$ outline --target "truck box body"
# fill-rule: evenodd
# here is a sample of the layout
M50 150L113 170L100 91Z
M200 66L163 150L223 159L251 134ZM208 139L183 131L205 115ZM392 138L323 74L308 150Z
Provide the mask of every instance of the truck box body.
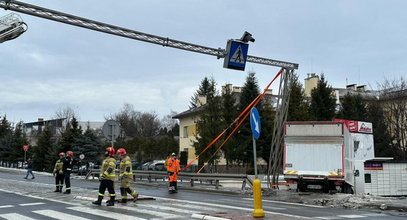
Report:
M352 160L347 159L347 155L351 155L350 142L348 137L349 133L343 122L286 122L285 127L284 163L283 166L285 179L289 181L301 182L301 184L314 183L322 185L326 184L330 184L329 188L333 188L335 184L342 184L347 180L352 181L348 183L353 185L353 171L349 168L353 167Z
M339 185L343 190L345 185L348 187L353 187L358 176L354 175L360 171L359 166L365 161L374 158L374 149L372 129L372 123L366 122L350 121L338 119L334 121L302 122L286 122L284 130L284 157L283 166L284 176L287 181L293 181L305 188L310 184L322 185L326 189L332 189Z

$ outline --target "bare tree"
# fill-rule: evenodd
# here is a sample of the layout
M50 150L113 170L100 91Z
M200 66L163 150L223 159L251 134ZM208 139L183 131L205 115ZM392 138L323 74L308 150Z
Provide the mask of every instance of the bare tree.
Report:
M407 81L402 77L399 79L389 80L387 79L382 83L378 85L380 90L379 99L385 113L385 116L388 127L388 131L392 138L392 144L400 150L400 154L394 155L398 159L407 159Z
M56 126L57 129L60 134L64 133L70 126L69 124L72 120L74 118L78 119L78 115L77 114L71 107L67 106L66 107L62 107L60 108L56 111L54 116L53 119L65 119L60 121L62 124Z
M159 132L161 125L160 121L158 118L157 114L153 112L151 113L146 112L144 113L134 110L134 106L126 102L120 112L108 117L117 121L123 132L122 137L126 138L131 137L149 137L156 136Z
M161 120L161 128L165 129L170 130L177 124L177 120L172 118L173 116L177 114L177 112L173 111L171 111L170 114L163 116Z

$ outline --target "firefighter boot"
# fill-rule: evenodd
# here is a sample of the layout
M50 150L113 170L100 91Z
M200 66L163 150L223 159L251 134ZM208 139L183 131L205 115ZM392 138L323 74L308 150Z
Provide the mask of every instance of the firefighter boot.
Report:
M59 192L59 186L56 186L56 190L53 192Z
M121 200L117 201L120 203L127 203L127 194L124 188L122 186L120 189L121 196Z
M107 201L106 206L114 206L115 196L111 196L109 201Z
M68 189L62 194L71 194L71 190L69 189ZM62 191L62 190L61 189L61 191Z
M100 196L99 194L98 199L98 200L92 202L92 204L99 205L100 206L103 199L103 196Z

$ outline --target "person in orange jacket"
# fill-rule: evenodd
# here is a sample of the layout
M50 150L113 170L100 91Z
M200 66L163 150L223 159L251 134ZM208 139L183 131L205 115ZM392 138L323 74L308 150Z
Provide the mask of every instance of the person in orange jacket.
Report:
M172 152L171 156L172 157L168 159L166 164L169 177L169 192L172 193L177 193L177 185L178 173L180 170L180 162L177 158L176 154Z

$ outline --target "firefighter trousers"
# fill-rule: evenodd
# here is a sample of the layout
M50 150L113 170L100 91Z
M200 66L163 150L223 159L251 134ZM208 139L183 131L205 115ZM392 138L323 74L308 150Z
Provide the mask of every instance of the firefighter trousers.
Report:
M66 188L66 192L71 192L70 176L70 172L66 171L65 170L64 176Z

